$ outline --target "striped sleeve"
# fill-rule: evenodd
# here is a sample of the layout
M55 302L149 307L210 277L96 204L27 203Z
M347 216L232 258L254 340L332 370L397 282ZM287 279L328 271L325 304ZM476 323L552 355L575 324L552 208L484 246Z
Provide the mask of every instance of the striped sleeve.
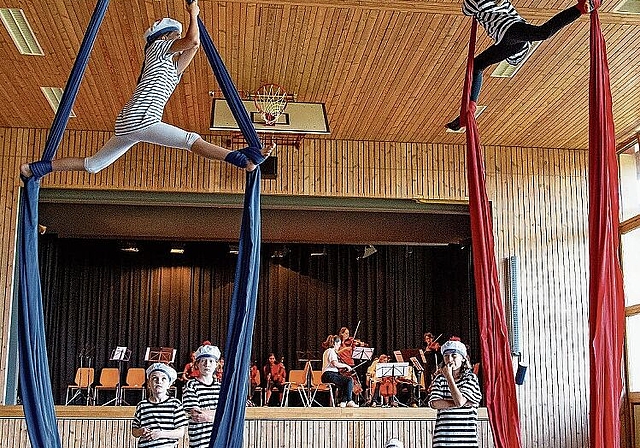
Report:
M188 425L188 421L182 405L178 399L171 398L161 403L153 403L148 400L145 400L139 403L134 414L134 418L132 424L132 428L145 428L163 430L174 430ZM138 439L138 448L172 448L176 446L178 441L177 439L163 438L153 440L148 440Z
M477 376L472 372L467 372L467 373L462 380L458 385L458 387L461 393L468 401L472 403L476 406L481 402L482 396L480 389L479 382Z

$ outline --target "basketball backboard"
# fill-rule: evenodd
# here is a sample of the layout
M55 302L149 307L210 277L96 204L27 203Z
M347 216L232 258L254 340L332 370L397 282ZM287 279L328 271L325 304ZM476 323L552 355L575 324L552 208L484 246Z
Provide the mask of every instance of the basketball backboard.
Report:
M325 107L323 103L296 102L289 102L283 112L273 125L267 125L255 106L254 101L243 100L244 105L248 112L257 132L264 132L294 134L330 134ZM213 98L210 126L211 131L240 131L237 123L225 99Z

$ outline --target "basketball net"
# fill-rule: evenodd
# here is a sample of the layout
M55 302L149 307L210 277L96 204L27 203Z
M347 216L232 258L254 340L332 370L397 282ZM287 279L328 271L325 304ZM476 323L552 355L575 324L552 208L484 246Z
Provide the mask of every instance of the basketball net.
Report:
M263 118L266 125L274 125L285 109L287 104L287 93L281 86L274 84L265 84L256 91L253 99L256 107Z

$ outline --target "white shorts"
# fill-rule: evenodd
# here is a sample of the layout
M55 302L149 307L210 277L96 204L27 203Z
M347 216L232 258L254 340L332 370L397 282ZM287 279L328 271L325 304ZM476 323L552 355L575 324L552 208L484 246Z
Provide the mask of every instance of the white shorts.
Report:
M84 158L84 166L87 172L92 173L96 173L112 164L129 150L135 144L141 142L146 142L179 149L189 150L193 144L200 136L195 133L186 131L174 126L162 122L158 122L141 130L121 135L116 135L109 139L103 147L92 156Z

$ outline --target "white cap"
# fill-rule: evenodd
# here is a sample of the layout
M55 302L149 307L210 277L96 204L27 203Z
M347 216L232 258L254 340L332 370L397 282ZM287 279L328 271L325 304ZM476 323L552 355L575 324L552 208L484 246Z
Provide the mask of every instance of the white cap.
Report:
M159 371L164 373L168 378L171 385L177 378L177 374L176 370L166 364L162 363L154 363L149 366L146 371L147 378L155 371Z
M197 349L195 353L196 361L197 361L203 358L214 358L216 362L220 359L221 353L220 349L216 346L207 341L205 341L202 346Z
M164 18L157 21L149 28L145 31L144 38L148 44L153 41L160 36L166 33L173 31L178 31L178 33L182 33L182 25L180 22L170 18Z
M384 448L404 448L404 446L403 442L398 439L394 438L391 438L385 443Z
M465 359L467 356L467 352L466 347L461 341L455 340L450 340L441 345L441 353L444 355L453 353L457 353L461 354Z

